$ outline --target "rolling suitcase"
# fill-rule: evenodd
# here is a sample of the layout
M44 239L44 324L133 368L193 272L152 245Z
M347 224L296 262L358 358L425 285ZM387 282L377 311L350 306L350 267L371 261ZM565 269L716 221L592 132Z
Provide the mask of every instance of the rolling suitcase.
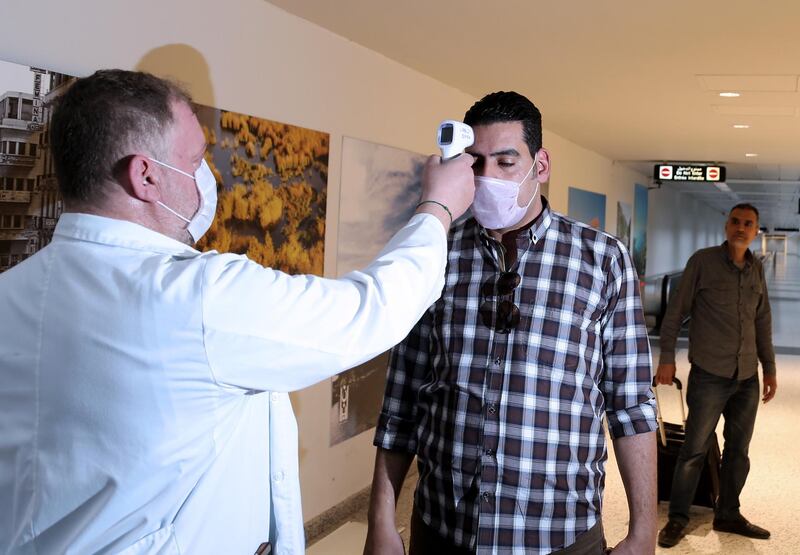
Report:
M661 407L655 378L653 384L658 411L658 435L657 462L658 499L669 501L671 492L674 471L680 449L683 444L685 433L686 411L684 403L682 384L678 378L673 378L673 384L676 388L680 399L682 420L682 424L677 424L663 421ZM721 456L716 432L714 432L709 449L706 456L701 474L692 504L702 506L714 508L716 500L719 494L719 476Z

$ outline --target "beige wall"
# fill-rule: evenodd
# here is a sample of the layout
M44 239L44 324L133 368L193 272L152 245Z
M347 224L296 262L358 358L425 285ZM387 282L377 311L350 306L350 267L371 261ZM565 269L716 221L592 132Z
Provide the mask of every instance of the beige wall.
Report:
M568 210L568 187L575 187L606 195L606 232L616 234L617 201L633 205L635 183L646 185L650 182L647 177L581 146L545 130L542 142L551 154L551 177L549 187L549 199L554 209L566 214ZM543 119L546 124L546 113L543 108Z
M3 3L3 31L0 35L0 59L81 75L103 67L137 68L177 77L187 84L199 102L324 131L331 134L325 267L327 276L335 275L341 143L344 135L424 153L435 152L435 126L444 118L460 119L474 98L277 9L262 0L215 1L205 0L143 0L125 3L106 0L76 0L44 3L33 1ZM328 442L330 384L326 381L292 396L301 432L300 451L305 519L315 516L369 484L373 460L371 431L329 449ZM551 151L553 170L549 193L555 210L567 210L567 187L572 186L607 194L607 230L614 232L617 200L633 204L633 183L647 184L647 179L546 130L544 143Z

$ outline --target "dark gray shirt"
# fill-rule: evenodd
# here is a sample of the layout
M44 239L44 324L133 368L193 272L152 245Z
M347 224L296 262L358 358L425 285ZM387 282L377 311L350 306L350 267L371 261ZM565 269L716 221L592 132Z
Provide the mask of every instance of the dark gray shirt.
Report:
M760 359L765 376L776 372L772 333L771 313L762 263L747 250L743 269L738 268L731 260L726 242L719 246L698 250L688 261L677 291L669 303L662 323L660 342L661 349L660 363L674 364L676 340L683 319L690 314L689 335L689 361L714 375L731 378L735 375L742 381L756 374Z

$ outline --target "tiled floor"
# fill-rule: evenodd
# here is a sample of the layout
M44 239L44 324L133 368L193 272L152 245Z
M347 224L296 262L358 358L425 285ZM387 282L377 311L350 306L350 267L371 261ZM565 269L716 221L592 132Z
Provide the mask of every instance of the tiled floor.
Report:
M800 442L800 310L800 259L797 255L786 257L780 254L773 263L769 260L766 269L773 314L774 340L777 348L778 388L774 401L760 407L754 436L751 446L751 471L742 496L742 512L752 521L772 531L772 538L765 542L713 531L711 525L713 514L710 509L694 508L687 536L679 545L671 549L657 548L656 554L707 554L736 555L755 554L800 555ZM613 545L624 537L627 528L628 512L623 488L611 448L608 465L604 509L604 524L609 542ZM309 555L360 555L366 533L366 508L352 515L352 523L343 527L309 548ZM415 476L410 476L405 485L398 509L398 526L407 545L411 502ZM675 392L667 390L661 394L665 421L676 422L681 419L676 397L670 400L669 394ZM686 382L688 365L685 348L678 353L678 376ZM659 505L659 525L664 525L667 517L667 502ZM721 424L717 433L722 442Z

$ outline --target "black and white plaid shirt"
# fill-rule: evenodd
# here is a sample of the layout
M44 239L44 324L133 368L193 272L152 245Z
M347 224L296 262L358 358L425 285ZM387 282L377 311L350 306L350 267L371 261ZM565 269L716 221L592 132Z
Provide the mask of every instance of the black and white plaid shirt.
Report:
M519 325L507 335L493 331L482 323L478 307L485 299L482 284L496 280L502 265L499 245L471 217L452 229L444 293L392 354L383 406L376 433L375 446L417 454L420 478L415 501L424 521L456 545L475 549L477 553L547 553L571 544L600 519L607 453L603 425L604 414L612 438L656 430L650 351L640 300L638 278L627 251L614 237L551 211L544 200L544 210L531 227L517 236L518 257L513 268L523 277L512 298L522 314Z

